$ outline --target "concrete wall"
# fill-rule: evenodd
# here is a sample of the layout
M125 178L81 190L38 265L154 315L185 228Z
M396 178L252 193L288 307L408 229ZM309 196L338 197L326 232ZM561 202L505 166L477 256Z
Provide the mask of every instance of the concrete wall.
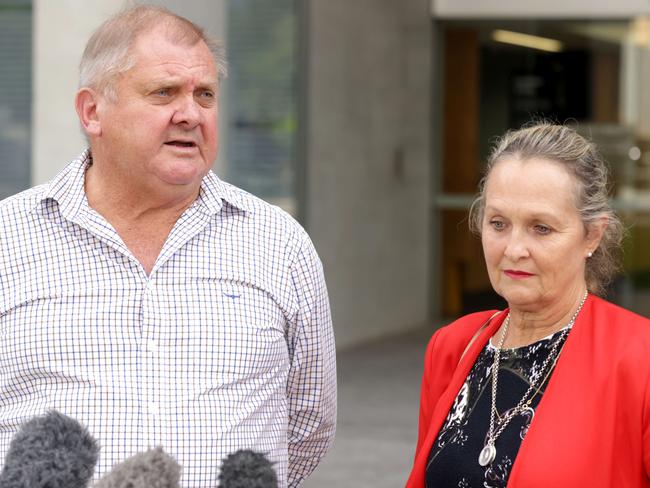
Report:
M86 147L74 107L74 100L78 78L78 64L86 42L95 28L111 15L117 12L127 2L120 0L34 0L33 107L33 123L32 184L39 184L50 179ZM160 0L149 2L165 6L201 25L215 38L225 38L225 0Z
M429 244L431 29L428 0L326 0L314 0L309 3L308 121L307 220L309 230L324 264L331 300L337 343L341 347L422 325L427 319Z
M74 107L74 97L76 92L78 76L78 65L85 43L94 28L120 7L119 3L111 0L35 0L33 9L34 21L33 81L32 184L38 184L50 179L69 161L80 153L85 146Z
M626 18L638 15L650 15L650 2L646 0L528 0L431 0L431 13L436 17L445 18L527 18L531 17L558 18L603 18L607 19L618 18Z

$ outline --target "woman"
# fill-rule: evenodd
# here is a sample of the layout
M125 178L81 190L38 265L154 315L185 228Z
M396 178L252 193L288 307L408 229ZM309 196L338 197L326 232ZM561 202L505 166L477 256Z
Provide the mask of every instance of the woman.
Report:
M650 321L598 298L616 270L615 258L622 239L622 225L608 204L606 168L594 146L570 128L543 123L507 133L494 148L471 215L474 229L480 233L491 285L509 304L504 312L483 312L466 316L434 333L427 350L421 396L419 436L414 466L406 487L511 487L650 487Z

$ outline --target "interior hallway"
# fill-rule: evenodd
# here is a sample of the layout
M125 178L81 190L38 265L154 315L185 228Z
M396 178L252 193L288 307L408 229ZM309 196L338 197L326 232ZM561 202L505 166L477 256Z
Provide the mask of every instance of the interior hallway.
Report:
M434 330L430 328L343 351L338 356L339 405L337 434L334 446L309 480L304 483L304 488L331 488L335 487L374 488L398 488L404 486L411 465L416 441L419 392L424 353L428 339Z

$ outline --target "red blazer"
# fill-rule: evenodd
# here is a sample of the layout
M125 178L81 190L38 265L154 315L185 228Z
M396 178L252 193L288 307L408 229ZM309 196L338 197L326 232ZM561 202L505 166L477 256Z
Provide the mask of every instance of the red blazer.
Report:
M650 487L650 320L590 295L571 331L513 466L508 483L508 488ZM493 312L482 312L466 316L434 333L427 349L421 395L419 433L414 465L406 487L412 488L424 487L426 462L431 448L460 388L482 349L501 324L507 311L496 316L475 340L461 359L464 350L476 331L483 325ZM469 458L466 462L479 462Z

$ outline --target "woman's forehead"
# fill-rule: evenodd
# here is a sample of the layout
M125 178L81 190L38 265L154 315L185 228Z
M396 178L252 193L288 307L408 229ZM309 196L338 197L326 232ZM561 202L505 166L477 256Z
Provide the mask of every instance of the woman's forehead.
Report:
M485 200L485 209L493 207L517 206L538 212L576 211L576 204L578 193L578 186L574 176L559 162L552 160L538 158L523 160L513 158L500 160L492 169L486 183Z

